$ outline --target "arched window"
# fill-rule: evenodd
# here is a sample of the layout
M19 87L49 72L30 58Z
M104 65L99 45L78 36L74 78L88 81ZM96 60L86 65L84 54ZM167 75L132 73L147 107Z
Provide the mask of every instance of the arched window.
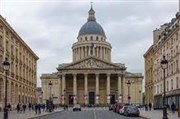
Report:
M87 37L85 37L85 41L87 41Z
M98 36L96 36L96 40L98 41Z
M93 39L92 35L90 38L91 42Z

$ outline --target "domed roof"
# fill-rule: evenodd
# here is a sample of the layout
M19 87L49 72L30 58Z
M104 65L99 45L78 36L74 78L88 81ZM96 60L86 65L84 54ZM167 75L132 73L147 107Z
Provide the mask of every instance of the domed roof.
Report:
M100 24L99 24L95 21L88 21L88 22L84 24L81 28L79 32L79 35L78 36L82 35L91 34L95 34L105 36L104 30L103 29Z
M88 20L81 28L79 32L78 37L82 35L90 34L94 34L101 35L105 37L106 37L105 34L105 33L103 29L100 24L97 23L94 15L95 13L95 12L92 8L91 6L91 9L89 11L89 15Z

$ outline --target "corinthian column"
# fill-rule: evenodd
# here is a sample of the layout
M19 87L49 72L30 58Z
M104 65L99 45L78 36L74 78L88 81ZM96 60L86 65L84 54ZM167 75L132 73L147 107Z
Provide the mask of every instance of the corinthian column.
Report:
M63 74L62 77L62 104L65 104L65 96L66 98L65 93L66 89L64 88L66 87L65 84L65 74Z
M110 104L110 74L107 74L107 103Z
M76 104L77 102L77 81L76 74L73 74L73 96L74 94L73 99L73 103Z
M122 75L121 78L121 88L122 100L122 104L124 101L124 87L125 79L125 75Z
M96 104L99 104L99 74L96 74Z
M121 84L121 76L122 75L118 74L118 97L117 95L118 99L118 102L121 103L122 103L122 99L121 88L122 87Z
M85 104L88 104L88 74L84 74L84 94Z

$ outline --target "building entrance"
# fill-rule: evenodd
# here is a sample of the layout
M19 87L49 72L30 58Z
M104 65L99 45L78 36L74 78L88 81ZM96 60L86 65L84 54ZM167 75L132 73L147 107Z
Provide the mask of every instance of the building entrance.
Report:
M115 104L115 95L111 95L110 102L110 104Z
M69 95L69 104L73 104L73 95Z
M95 92L89 92L89 104L95 104Z

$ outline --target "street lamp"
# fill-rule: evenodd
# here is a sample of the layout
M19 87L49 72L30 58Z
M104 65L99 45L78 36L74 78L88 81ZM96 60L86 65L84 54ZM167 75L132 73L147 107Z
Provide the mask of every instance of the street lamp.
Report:
M49 104L50 108L49 106L49 112L53 111L50 109L52 109L52 105L51 94L51 89L53 85L51 81L49 82L50 92L50 97Z
M129 79L126 83L128 87L128 104L130 104L130 98L131 100L130 93L130 86L132 83L132 81L131 83Z
M5 58L5 60L2 64L5 71L5 79L6 77L5 82L5 100L4 104L5 102L4 107L4 119L8 119L8 114L7 101L7 77L10 66L10 63L9 63L7 58Z
M164 90L163 103L163 119L168 119L167 114L167 109L165 103L166 92L165 91L165 69L169 68L168 67L168 62L165 58L165 56L163 56L163 59L161 61L161 68L163 69L164 83L163 81L164 86Z

